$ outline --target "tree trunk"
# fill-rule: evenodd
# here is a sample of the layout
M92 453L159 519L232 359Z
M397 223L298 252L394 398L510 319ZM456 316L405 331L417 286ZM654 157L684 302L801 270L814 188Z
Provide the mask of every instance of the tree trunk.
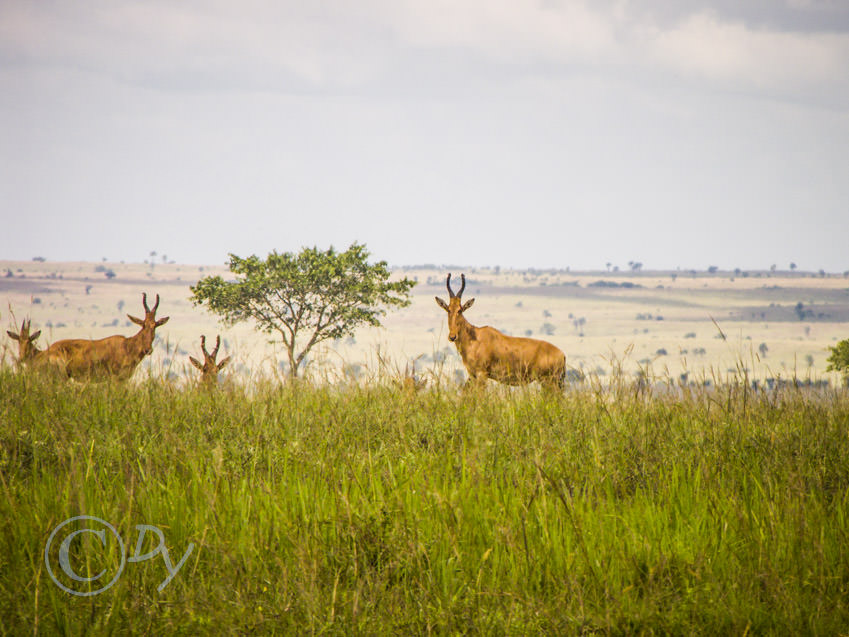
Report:
M298 366L296 360L294 351L294 347L288 347L287 350L289 362L290 367L289 374L291 378L297 378L298 374Z

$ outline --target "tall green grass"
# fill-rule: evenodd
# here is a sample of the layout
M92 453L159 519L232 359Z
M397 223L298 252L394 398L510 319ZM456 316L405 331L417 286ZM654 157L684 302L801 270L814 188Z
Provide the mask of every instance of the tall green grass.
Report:
M445 388L419 392L399 390L395 385L263 385L210 392L179 388L152 380L133 385L59 383L2 369L0 381L0 634L242 634L246 633L311 634L572 634L576 633L833 634L849 632L849 395L834 390L754 392L742 383L654 392L615 378L606 387L586 385L559 395L533 390L464 393ZM46 574L43 551L50 532L63 520L83 513L104 518L120 530L128 555L135 550L137 524L159 525L174 563L193 542L194 551L167 588L157 591L167 572L160 558L127 566L117 584L102 594L84 599L61 591Z

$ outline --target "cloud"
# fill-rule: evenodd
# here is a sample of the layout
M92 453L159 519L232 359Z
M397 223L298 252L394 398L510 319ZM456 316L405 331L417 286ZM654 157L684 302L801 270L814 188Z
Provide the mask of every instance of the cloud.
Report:
M750 28L739 22L728 22L711 13L700 13L667 30L654 30L644 41L647 62L711 81L724 82L753 89L785 89L789 91L802 90L817 86L837 86L844 92L849 76L849 35L828 33L816 34L770 31Z
M418 74L438 92L441 75L464 74L493 83L510 82L515 76L574 71L602 74L665 76L673 82L681 78L709 89L732 89L805 99L809 92L844 102L849 92L849 35L846 31L811 31L809 19L800 31L787 27L788 16L823 15L822 2L804 10L787 5L779 11L763 7L740 18L726 1L645 4L644 0L596 2L573 0L519 3L508 0L368 0L354 4L343 2L281 3L262 0L249 0L243 3L213 2L87 3L83 5L32 3L0 3L0 59L21 64L70 66L117 77L124 81L157 85L165 89L246 87L273 90L389 90L406 75Z

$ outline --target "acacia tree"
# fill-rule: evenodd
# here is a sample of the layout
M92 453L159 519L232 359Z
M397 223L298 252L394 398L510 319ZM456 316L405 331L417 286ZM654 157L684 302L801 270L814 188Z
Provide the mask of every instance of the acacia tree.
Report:
M385 261L368 264L369 253L364 245L354 243L345 252L322 251L315 247L302 249L299 254L271 252L265 260L253 255L244 259L230 253L229 270L236 275L236 281L226 281L220 276L205 277L191 288L193 305L204 305L229 325L250 319L255 320L257 330L270 334L278 334L287 351L290 376L297 377L299 367L312 347L325 340L351 336L359 325L381 326L379 317L386 315L385 306L404 307L410 304L409 293L415 282L406 278L392 282L388 281L390 274Z

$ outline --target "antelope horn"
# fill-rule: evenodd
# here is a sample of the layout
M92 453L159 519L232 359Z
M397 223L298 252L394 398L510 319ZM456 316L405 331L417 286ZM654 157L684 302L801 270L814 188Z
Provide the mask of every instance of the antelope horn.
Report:
M201 335L201 343L202 351L204 355L205 358L209 356L205 346L205 335Z
M146 300L146 293L143 293L143 306L145 310L146 313L150 313L148 312L150 311Z
M152 313L156 314L155 313L157 310L160 300L159 294L157 292L156 299L154 306L152 310Z
M465 283L465 278L464 274L461 273L461 287L458 293L457 292L457 297L461 297L464 291L466 282Z
M216 338L216 345L211 355L212 359L214 360L217 356L218 350L219 352L220 340L220 336L219 334Z
M449 273L446 280L446 284L449 295L449 298L453 298L456 296L455 295L451 289L450 283L451 273Z

